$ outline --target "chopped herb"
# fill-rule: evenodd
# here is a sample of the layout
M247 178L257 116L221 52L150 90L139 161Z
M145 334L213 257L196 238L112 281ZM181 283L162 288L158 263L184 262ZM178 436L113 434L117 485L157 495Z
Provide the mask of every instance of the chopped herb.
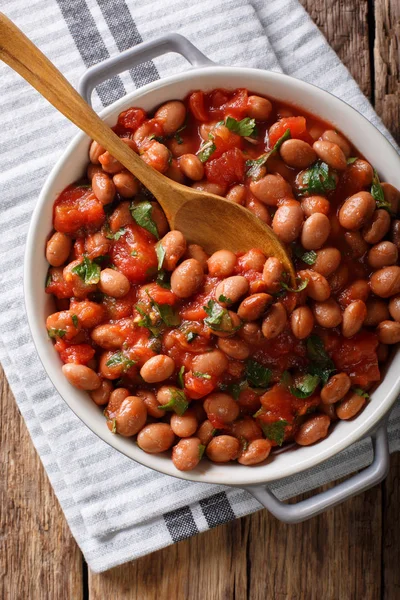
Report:
M297 287L296 289L289 286L285 281L281 281L281 285L286 291L293 292L297 293L303 291L307 286L309 282L308 279L306 279L296 278Z
M248 383L252 386L259 388L266 388L270 381L272 374L271 370L263 366L263 365L252 359L249 359L246 364L245 373Z
M170 276L167 272L162 269L158 272L158 274L156 279L156 283L161 287L162 287L166 289L171 289L170 280Z
M243 380L242 382L238 383L233 383L227 386L226 391L237 401L238 402L241 391L248 388L249 386L247 380Z
M163 143L165 141L163 136L156 136L155 134L151 134L148 138L149 141L155 140L159 142L159 143Z
M156 244L155 248L156 254L158 261L158 270L159 272L162 268L163 263L166 253L165 249L160 242Z
M203 144L199 151L198 150L197 155L199 159L202 163L205 163L211 156L215 151L216 150L216 146L212 140L209 141L204 144Z
M178 380L179 384L182 389L184 388L184 379L183 379L185 368L186 367L182 366L181 367L178 373Z
M131 251L130 254L130 255L134 257L138 256L138 251L135 249Z
M206 306L203 307L208 316L204 319L204 323L211 329L215 331L232 332L239 328L234 328L229 312L214 300L209 300Z
M283 143L287 140L291 138L291 134L290 129L287 129L281 137L277 141L273 147L270 151L262 155L258 159L250 160L246 161L247 172L247 176L257 180L260 176L262 166L265 165L270 157L278 152Z
M347 165L350 165L354 163L358 158L359 157L349 157L347 160Z
M199 454L198 453L199 459L200 460L201 460L204 454L204 453L206 446L202 444L199 444L198 450Z
M87 285L96 284L100 281L100 274L101 270L99 265L85 256L82 262L72 268L72 272L79 276Z
M133 218L137 224L148 231L158 239L159 239L158 231L155 223L152 217L152 210L153 208L150 201L146 200L141 202L132 202L130 209Z
M188 343L190 343L194 341L200 335L197 333L192 331L188 331L185 335Z
M150 317L146 311L140 305L136 305L135 307L137 311L138 311L142 318L136 323L140 327L144 327L148 329L154 337L158 337L161 333L161 329L158 325L153 323Z
M218 299L218 302L226 303L230 303L232 302L230 298L228 298L222 294L221 294Z
M183 138L179 135L181 131L182 131L186 128L187 124L186 121L175 133L173 137L179 145L183 143Z
M281 419L275 422L267 424L263 423L260 423L264 434L267 439L274 441L277 445L282 446L284 440L285 430L286 426L289 424L285 419Z
M167 404L159 406L158 408L168 411L173 411L181 417L186 411L189 405L187 401L185 393L181 390L176 390L170 387L169 389L171 396L170 400Z
M52 276L50 272L50 270L49 270L46 277L45 283L45 287L47 287L51 284L52 280Z
M312 334L307 340L306 347L307 345L307 350L308 358L311 364L309 365L308 370L311 375L318 375L323 383L326 384L330 376L336 369L334 364L326 352L323 342L319 336Z
M247 449L249 445L249 441L243 436L239 436L241 437L239 438L242 452L245 452Z
M130 359L124 355L121 351L116 351L118 352L114 353L106 363L106 367L123 366L123 372L128 371L135 363L135 361Z
M231 131L243 137L250 137L254 132L256 128L255 120L248 117L242 119L242 120L238 121L232 117L228 116L225 121L225 126Z
M296 257L300 259L304 262L309 265L313 265L316 262L317 258L317 253L313 250L305 252L304 251L302 247L298 245L294 245L294 253Z
M79 322L78 317L76 314L71 315L72 321L75 327L78 327Z
M384 209L391 213L391 204L385 198L384 194L377 171L374 168L374 174L370 193L373 197L375 199L377 208Z
M296 386L289 386L289 390L291 394L298 398L302 399L307 398L312 395L316 388L320 382L320 378L318 375L314 375L306 374L302 379Z
M160 304L156 302L150 297L152 307L157 311L162 321L169 327L175 327L179 325L181 321L178 313L176 313L170 305L166 304Z
M194 371L192 375L198 378L201 378L209 380L211 379L211 375L209 375L209 374L196 371Z
M121 228L113 234L110 229L105 236L108 239L117 241L125 234L127 230L125 228Z
M329 166L324 162L318 161L303 173L302 185L299 193L311 193L324 194L335 189L336 187L336 179L329 171Z
M57 337L61 338L65 336L67 332L65 330L53 328L50 328L48 331L48 336L53 339Z
M115 417L113 420L112 418L112 425L111 432L114 434L118 433L117 432L116 421Z
M360 396L364 398L369 399L369 397L370 397L368 393L360 388L356 387L357 388L353 388L353 392Z

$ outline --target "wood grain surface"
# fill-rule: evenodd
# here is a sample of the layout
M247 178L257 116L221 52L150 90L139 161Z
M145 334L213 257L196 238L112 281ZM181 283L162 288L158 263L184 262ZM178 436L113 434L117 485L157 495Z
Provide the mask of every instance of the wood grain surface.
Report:
M4 377L0 370L1 449L0 480L0 598L6 600L201 600L371 600L400 598L400 454L392 455L390 475L381 485L306 523L290 526L278 522L265 511L235 521L100 575L87 572L83 558L70 533ZM400 0L302 0L303 4L375 106L388 128L400 139L400 83L399 78Z

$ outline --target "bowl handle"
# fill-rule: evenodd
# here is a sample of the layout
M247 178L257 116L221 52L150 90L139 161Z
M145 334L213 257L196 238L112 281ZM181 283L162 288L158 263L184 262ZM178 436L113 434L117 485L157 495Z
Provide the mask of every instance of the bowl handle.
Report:
M386 420L371 436L373 446L374 458L371 465L332 488L295 504L286 504L278 500L274 494L264 485L246 486L246 490L250 492L253 496L279 520L290 524L302 522L321 513L326 510L339 504L345 500L358 494L372 487L382 481L388 473L390 461L387 434Z
M150 41L141 43L125 51L89 68L81 77L78 84L78 91L87 102L91 105L91 96L94 88L107 79L149 60L167 53L172 52L182 55L192 66L197 67L211 66L216 65L185 37L180 34L172 33Z

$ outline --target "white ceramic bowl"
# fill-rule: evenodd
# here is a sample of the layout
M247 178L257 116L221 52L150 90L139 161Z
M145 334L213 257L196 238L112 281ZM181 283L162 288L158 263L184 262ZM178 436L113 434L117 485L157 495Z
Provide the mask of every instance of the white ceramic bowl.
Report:
M44 293L44 283L48 267L44 252L46 241L52 229L52 208L57 195L68 185L81 177L88 161L89 138L84 134L79 134L71 142L51 172L42 190L32 217L26 245L24 281L24 291L28 320L39 356L53 384L69 406L82 421L103 440L125 455L146 466L172 476L195 481L241 486L273 481L305 470L331 457L361 438L375 426L390 409L399 391L400 373L400 353L396 352L387 370L386 375L362 413L354 421L337 423L326 439L311 447L297 447L270 457L262 466L248 467L238 464L218 465L203 460L198 468L187 473L178 471L168 456L145 454L131 439L112 434L107 428L103 414L86 393L73 388L62 375L60 359L47 335L44 318L54 310L52 298ZM126 96L103 111L100 116L110 125L114 125L120 112L134 105L150 111L166 100L183 98L193 89L209 90L220 87L230 89L244 87L264 95L297 105L331 123L345 134L355 146L376 168L383 178L400 189L400 159L395 150L379 131L361 115L342 101L320 89L296 79L280 74L251 69L219 67L215 66L191 70L150 84Z

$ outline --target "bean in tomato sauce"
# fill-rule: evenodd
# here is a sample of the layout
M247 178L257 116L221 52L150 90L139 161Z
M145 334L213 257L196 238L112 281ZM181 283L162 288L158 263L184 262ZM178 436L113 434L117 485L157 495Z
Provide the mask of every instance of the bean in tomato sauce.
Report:
M381 364L387 359L389 346L400 341L399 191L389 183L381 183L377 173L344 135L325 122L293 106L242 89L214 91L194 91L183 100L170 100L150 114L135 106L121 113L113 130L152 167L181 183L225 196L229 201L241 204L271 226L291 254L298 277L293 289L280 261L255 248L245 253L221 249L209 256L201 246L189 243L179 231L168 231L166 218L155 198L96 141L89 147L87 178L69 185L54 202L53 231L45 248L49 266L45 292L54 296L56 311L47 318L47 331L63 364L63 372L72 385L88 391L94 403L103 409L111 433L135 438L142 451L153 453L170 451L177 470L192 470L206 457L216 463L235 461L248 466L263 463L273 449L289 442L310 446L327 436L334 421L354 418L369 401L368 391L381 380Z

